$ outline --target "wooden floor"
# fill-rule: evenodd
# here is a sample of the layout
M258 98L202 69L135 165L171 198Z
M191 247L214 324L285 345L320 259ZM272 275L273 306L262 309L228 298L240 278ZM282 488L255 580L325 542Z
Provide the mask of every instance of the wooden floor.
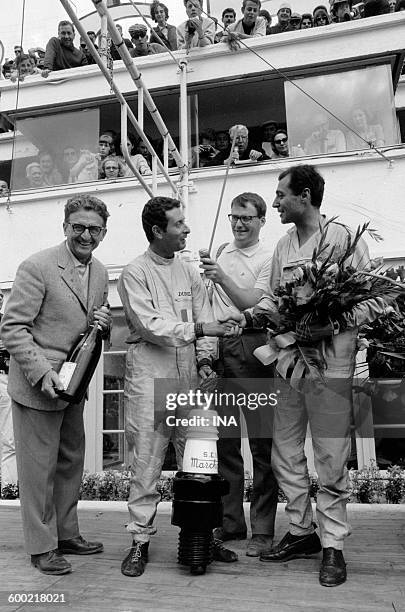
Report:
M178 529L170 525L170 504L161 504L158 516L158 534L154 537L150 547L150 559L145 574L138 578L128 578L120 574L120 563L131 540L123 528L128 516L123 505L115 503L80 507L81 532L89 539L102 539L106 548L103 554L81 557L69 556L74 568L73 574L57 577L45 576L32 568L24 551L19 507L6 502L0 502L0 612L20 611L47 612L66 610L78 612L198 611L293 612L405 612L405 505L377 506L349 505L349 517L354 531L347 543L345 555L348 565L349 578L347 583L335 588L322 588L318 582L319 558L296 560L283 564L264 563L245 555L246 542L239 542L229 546L239 553L239 562L231 564L214 562L203 576L191 576L187 570L176 563ZM7 602L9 593L39 593L64 593L67 604L11 604ZM283 505L280 505L276 532L280 538L287 529Z

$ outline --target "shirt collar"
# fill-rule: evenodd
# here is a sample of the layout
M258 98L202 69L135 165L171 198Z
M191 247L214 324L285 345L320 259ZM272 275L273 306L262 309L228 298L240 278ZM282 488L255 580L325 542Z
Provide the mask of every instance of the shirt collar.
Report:
M85 264L79 261L75 256L71 250L67 242L67 240L65 243L67 251L68 251L73 261L74 267L77 268L85 268L91 264L92 262L92 257L90 257L89 261Z
M261 246L261 242L259 241L253 245L250 246L245 248L241 248L237 247L234 241L228 245L224 248L224 252L228 253L232 253L233 252L238 251L243 255L247 257L251 257L255 255L258 250Z

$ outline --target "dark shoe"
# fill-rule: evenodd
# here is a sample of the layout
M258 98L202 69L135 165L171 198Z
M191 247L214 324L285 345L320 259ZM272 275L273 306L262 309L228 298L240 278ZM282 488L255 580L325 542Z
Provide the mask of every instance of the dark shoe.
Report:
M330 587L337 586L345 582L347 578L346 565L342 551L331 547L323 549L323 557L320 569L319 577L319 581L322 586Z
M260 561L271 562L281 562L286 561L303 556L311 555L320 552L322 548L318 535L314 532L310 534L302 536L293 536L289 531L287 533L277 546L271 550L262 552L260 556Z
M125 576L136 577L141 576L145 570L145 566L148 561L148 552L149 542L137 542L133 541L131 548L127 556L123 561L121 565L121 571Z
M253 534L251 539L248 543L246 553L247 556L255 557L259 557L262 552L268 551L271 549L273 541L273 536L262 534Z
M87 555L96 553L103 552L103 544L100 542L88 542L80 535L72 539L66 540L62 540L58 542L58 549L60 553L65 554Z
M222 542L226 541L237 540L242 540L246 539L248 533L244 532L239 532L231 533L224 530L223 527L218 527L213 530L213 535L215 540L221 540Z
M224 547L222 541L215 538L213 540L213 560L228 563L234 562L238 561L238 556L235 552Z
M53 550L41 554L31 555L31 564L44 574L54 575L58 575L70 573L72 570L71 564L62 556L58 550Z

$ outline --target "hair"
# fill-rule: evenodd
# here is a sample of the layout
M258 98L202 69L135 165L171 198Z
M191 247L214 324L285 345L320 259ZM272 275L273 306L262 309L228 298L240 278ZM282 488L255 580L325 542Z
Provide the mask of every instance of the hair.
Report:
M194 4L195 3L199 4L200 8L202 8L202 0L191 0ZM184 0L183 0L183 3L186 8L187 4L190 0Z
M104 225L106 225L109 213L104 202L98 198L90 194L82 193L69 198L64 208L64 221L68 222L71 214L83 209L84 210L92 210L101 216L104 222Z
M236 19L236 13L234 9L232 8L225 8L222 12L222 21L226 13L232 13L235 19Z
M272 18L269 12L265 9L261 9L259 13L259 17L260 16L264 17L269 24L271 24L272 20Z
M253 2L251 3L256 4L259 10L261 9L261 1L259 0L243 0L242 6L242 10L244 9L248 1Z
M106 179L105 168L105 164L112 161L116 162L118 165L118 177L124 177L126 174L126 169L124 163L120 157L114 155L110 155L106 157L105 157L101 163L100 170L100 179Z
M215 141L215 138L216 134L214 129L212 128L207 128L201 132L200 136L200 140L206 139L208 140Z
M131 154L131 151L135 150L137 146L138 142L138 141L137 137L133 134L129 132L127 134L127 140L131 143L131 147L133 147L129 150L129 154ZM120 148L121 142L121 135L120 135L117 140L119 146ZM123 152L121 151L120 151L121 153Z
M89 37L90 34L94 34L92 35L96 36L96 32L91 30L86 32Z
M315 26L317 21L318 17L322 16L326 17L327 21L327 24L330 24L331 20L330 16L325 6L319 5L321 6L316 7L313 12L313 21Z
M27 54L22 53L16 58L15 63L15 65L17 69L19 68L21 63L26 60L29 60L32 66L34 66L32 56Z
M301 22L302 24L303 19L308 19L310 20L312 25L313 25L313 17L311 13L303 13L301 16Z
M49 150L44 149L39 151L37 157L39 162L42 157L47 156L51 157L52 161L54 161L53 158L53 156Z
M229 135L232 140L235 134L236 131L237 136L238 134L243 135L247 137L249 133L248 128L242 124L236 124L229 129Z
M165 14L166 19L168 19L169 15L168 7L164 4L161 2L157 1L152 2L150 9L150 15L152 19L156 22L157 22L156 16L155 12L158 7L163 7Z
M99 141L102 136L108 136L112 138L112 143L110 143L110 154L111 154L115 155L116 153L117 135L115 131L111 130L105 130L100 132L99 139Z
M263 198L259 195L255 193L249 192L245 192L240 194L233 199L231 203L231 208L234 206L240 206L245 209L249 203L254 206L257 212L259 217L265 217L267 210L267 206Z
M60 28L66 26L70 26L72 29L73 33L75 33L75 29L74 25L70 21L64 20L63 20L58 23L58 32Z
M180 208L180 201L176 199L168 197L153 197L145 205L142 212L142 225L147 239L149 243L153 242L155 237L152 229L156 224L162 231L166 231L168 222L166 215L166 211L169 211L175 208Z
M388 0L367 0L364 5L364 18L390 13L390 8Z
M278 176L279 181L288 176L290 177L289 187L294 195L300 195L306 188L310 190L311 198L311 203L315 208L320 208L323 198L325 181L314 166L303 164L292 166L283 172Z

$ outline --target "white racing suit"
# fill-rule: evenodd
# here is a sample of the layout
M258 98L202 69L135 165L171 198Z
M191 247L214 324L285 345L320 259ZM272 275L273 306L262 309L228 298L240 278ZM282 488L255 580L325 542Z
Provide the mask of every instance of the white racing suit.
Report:
M300 393L286 385L275 409L274 419L272 457L272 467L280 486L287 498L286 510L290 524L289 530L292 535L307 535L314 531L310 493L310 484L304 446L308 421L310 426L315 464L320 486L317 496L317 518L319 523L322 546L342 549L344 539L351 531L347 521L346 504L349 496L347 462L350 451L350 433L352 402L352 379L355 365L357 326L367 321L372 322L382 313L386 304L381 298L360 303L346 316L347 330L315 345L323 354L326 364L324 374L327 384L321 391ZM272 261L270 280L270 290L259 302L253 312L275 310L275 300L272 291L294 278L294 271L300 265L311 260L314 248L318 245L321 233L317 232L303 246L299 245L297 232L294 226L277 244ZM337 249L345 247L349 229L337 223L331 223L326 237L329 247L324 255L328 255L333 245ZM361 239L349 264L360 270L366 267L369 261L367 244Z
M179 469L181 465L185 441L186 426L167 426L165 417L175 413L165 411L165 393L156 393L167 387L170 393L188 392L195 389L198 384L196 362L204 358L214 357L216 353L216 339L200 338L196 340L194 323L212 321L213 317L206 290L197 271L189 264L177 258L164 259L149 249L125 267L118 283L118 291L122 301L130 334L128 341L130 345L127 355L124 392L125 420L126 435L129 446L133 453L132 478L128 505L130 521L127 527L137 541L148 541L150 535L155 533L154 519L160 497L156 490L169 440L173 437ZM180 418L187 414L191 407L185 406L174 415ZM160 383L158 379L171 379L168 384Z

